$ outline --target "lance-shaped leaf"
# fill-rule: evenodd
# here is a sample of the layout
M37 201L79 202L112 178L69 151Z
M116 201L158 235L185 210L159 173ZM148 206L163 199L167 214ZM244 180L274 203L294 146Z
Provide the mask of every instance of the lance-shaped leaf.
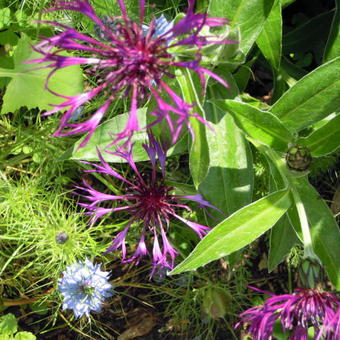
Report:
M251 0L253 1L245 0L211 0L208 10L208 14L212 16L223 17L230 19L230 25L231 29L235 29L240 31L240 35L239 46L244 55L248 53L261 31L266 20L269 15L274 2L274 0Z
M88 143L80 149L79 146L86 137L86 136L77 141L73 147L68 150L61 156L61 160L66 159L70 159L92 161L100 161L97 150L97 147L101 152L106 162L115 162L119 163L126 162L126 160L116 155L104 152L108 145L112 142L116 135L122 131L126 125L129 118L130 113L125 113L116 116L113 118L106 121L98 126ZM147 142L148 138L147 134L145 130L141 130L134 133L130 141L134 144L132 151L134 160L135 162L149 160L149 157L142 144ZM167 151L167 156L185 152L187 149L187 136L185 136ZM137 116L142 128L146 125L146 108L138 109Z
M340 56L323 65L314 70L301 79L284 94L271 108L271 112L277 115L290 131L298 131L312 124L338 110L340 106L340 80L339 76L340 64Z
M324 62L328 61L339 56L340 54L340 24L339 26L340 18L340 0L336 0L336 8L332 22L330 33L328 37L324 53Z
M206 176L209 168L209 152L206 133L206 126L197 119L195 118L190 118L190 122L194 137L191 146L189 156L189 167L196 189ZM187 103L196 104L192 110L203 117L203 108L200 106L203 101L197 90L199 81L193 78L193 74L186 70L182 73L179 71L176 72L178 81L184 98Z
M310 151L313 156L318 157L326 155L334 151L340 147L340 114L338 114L330 120L325 124L308 136L300 139L297 143L308 147Z
M257 44L263 54L268 61L275 70L279 69L281 59L282 37L282 27L281 4L281 0L276 0L268 17L265 23L262 31L256 41Z
M297 189L307 213L312 239L312 243L313 249L325 267L327 273L331 281L338 291L340 288L340 246L340 230L330 210L325 202L308 182L306 178L292 178L292 183Z
M207 200L226 214L229 215L252 201L253 178L252 155L249 144L241 130L237 127L232 117L221 110L210 102L206 102L204 106L205 118L212 126L214 130L206 129L209 150L210 164L208 174L199 187L200 191ZM207 88L207 99L220 98L234 98L238 93L237 85L231 74L221 69L215 69L215 72L224 78L230 86L230 91L226 91L222 85L217 84ZM214 218L208 218L211 226L216 224L227 216L213 212Z
M248 104L230 100L220 101L222 100L216 100L212 102L223 110L231 114L234 118L237 125L250 137L262 143L272 147L274 149L283 152L287 150L288 143L292 141L293 137L289 131L276 116L269 112L260 110Z
M227 255L249 244L271 228L277 222L290 206L291 202L289 193L291 192L287 189L273 193L237 211L210 231L206 237L200 242L187 258L174 269L170 274L178 274L185 271L193 270L204 265Z

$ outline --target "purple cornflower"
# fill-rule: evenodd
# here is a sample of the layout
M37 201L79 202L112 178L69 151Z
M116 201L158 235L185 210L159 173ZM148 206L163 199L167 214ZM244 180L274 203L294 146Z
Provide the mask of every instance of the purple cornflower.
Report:
M173 194L174 187L168 187L165 183L165 162L166 154L161 146L153 137L149 135L149 144L143 146L149 156L152 168L149 174L141 174L137 168L130 151L120 150L114 153L127 161L135 173L135 178L130 181L111 168L104 160L102 155L98 152L102 164L84 163L90 164L96 168L85 172L97 172L110 175L123 182L125 186L125 193L121 195L106 194L93 189L87 182L83 181L84 187L76 187L88 193L84 196L91 203L79 203L88 210L85 214L92 215L91 223L95 222L98 218L106 214L119 211L125 211L129 213L129 220L125 228L117 234L107 252L121 249L123 261L128 262L135 261L137 265L141 258L151 253L146 244L152 240L153 244L152 250L153 264L152 276L155 271L165 267L170 269L174 267L175 256L178 252L171 245L167 237L171 218L174 217L193 229L201 239L211 228L188 220L178 215L177 210L182 209L190 210L188 206L183 204L180 200L189 200L197 202L203 207L215 208L202 198L200 194L187 196ZM131 258L126 259L126 250L125 239L130 228L135 228L137 223L141 231L139 243ZM111 202L114 207L100 207L101 202ZM123 206L117 206L116 201L124 201ZM161 172L156 172L159 163Z
M49 63L40 67L52 69L45 83L48 90L48 79L58 70L73 65L84 65L88 73L96 76L98 86L87 92L74 96L64 96L49 89L54 94L66 100L59 105L52 105L53 109L44 114L49 115L61 110L66 110L60 121L59 127L53 136L65 136L80 133L89 133L80 146L86 144L114 100L131 95L131 105L129 118L124 130L116 136L114 143L125 139L128 146L132 134L140 129L137 114L138 106L152 95L158 105L150 114L155 117L152 125L166 119L175 143L184 125L190 126L189 118L194 117L207 124L200 115L192 111L193 105L184 101L167 83L167 79L174 78L173 67L186 68L194 71L199 75L204 89L205 83L205 75L212 77L227 87L227 83L217 75L200 65L202 57L200 51L202 47L211 44L226 44L234 42L213 35L205 36L199 34L206 27L226 26L227 20L223 18L209 17L205 14L194 14L194 0L188 0L189 7L185 16L176 23L165 24L163 18L152 20L149 26L143 25L145 6L145 0L140 0L140 22L137 23L128 18L124 0L117 0L123 16L104 20L99 18L87 0L71 0L69 1L55 1L52 8L45 11L69 10L82 13L91 19L100 31L98 39L79 32L75 29L56 22L40 21L53 26L63 31L52 37L45 38L33 48L44 57L28 61L28 63ZM104 93L106 100L88 120L75 124L74 118L85 103L92 99L100 93ZM196 54L187 56L184 61L179 57L189 48L195 48ZM85 56L65 56L65 51L84 52ZM164 100L163 92L167 93L169 100Z
M323 339L330 340L335 340L340 339L340 303L339 292L333 293L323 291L319 289L296 289L293 294L289 294L277 295L251 287L250 288L270 296L263 305L253 307L240 314L241 320L236 326L244 325L249 333L252 335L254 340L270 340L274 338L272 336L274 324L279 319L284 332L289 331L290 335L289 340L308 340L308 328L314 327L314 339L319 340Z

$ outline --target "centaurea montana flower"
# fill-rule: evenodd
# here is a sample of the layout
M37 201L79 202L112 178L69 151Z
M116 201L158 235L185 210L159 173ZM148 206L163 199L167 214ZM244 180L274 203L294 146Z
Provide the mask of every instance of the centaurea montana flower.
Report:
M85 262L79 262L68 266L63 273L63 277L58 280L58 290L63 296L63 309L72 309L76 318L78 318L84 315L88 316L91 310L98 312L101 310L104 299L113 295L112 294L113 286L108 281L109 272L101 271L100 264L94 264L86 258Z
M242 320L235 326L244 325L249 333L252 335L254 340L271 340L275 321L280 320L282 328L284 332L289 331L290 335L289 340L308 340L308 328L314 327L314 340L335 340L340 339L340 301L339 292L333 293L323 291L319 289L296 289L293 294L289 294L277 295L254 288L255 287L249 287L255 290L271 296L265 301L264 305L255 306L247 310L240 315Z
M98 150L101 164L95 164L83 161L83 163L90 164L96 168L85 172L97 172L110 175L124 183L125 187L125 193L120 195L108 194L100 192L91 187L84 179L84 187L76 187L88 194L82 195L91 203L78 203L89 211L84 213L92 216L91 223L95 222L100 216L119 211L126 211L129 215L129 219L125 228L117 234L107 252L121 249L123 262L133 261L138 264L141 258L149 254L147 247L148 242L153 242L152 252L153 262L152 276L156 270L160 270L165 267L169 269L173 268L177 252L170 243L167 236L171 218L176 218L191 228L201 238L209 231L209 227L188 220L178 214L177 209L191 209L180 201L189 200L197 202L200 206L215 208L211 204L204 200L201 195L181 195L173 194L174 187L168 187L165 183L165 163L166 153L158 142L150 135L148 145L143 145L150 159L152 168L149 174L141 174L133 159L131 151L120 149L113 153L125 159L135 174L135 178L131 181L125 178L109 166ZM140 229L140 240L133 256L126 260L126 248L125 239L130 228L135 228L137 224ZM159 163L161 173L156 172ZM102 207L101 202L106 202L106 207ZM114 202L125 202L120 206ZM108 202L112 202L112 206L107 208Z
M140 21L137 23L128 18L126 7L123 0L117 0L123 16L111 18L110 23L98 17L88 0L71 0L69 1L55 1L52 6L44 12L63 10L69 10L79 12L91 19L99 29L103 39L92 37L79 32L75 29L57 22L41 21L64 31L52 37L45 38L33 48L42 54L42 58L26 61L30 63L48 63L40 68L48 68L52 69L46 81L46 88L56 95L66 100L59 105L50 105L55 107L44 115L49 115L61 110L66 110L60 121L59 127L53 136L65 136L80 133L88 133L80 147L86 144L114 100L131 95L131 105L129 118L124 130L115 137L114 145L120 140L126 140L124 145L128 145L132 134L144 127L140 127L137 116L137 110L140 104L150 97L155 98L156 108L150 113L154 118L153 125L166 119L175 143L183 128L186 124L191 132L189 117L195 117L207 125L203 118L192 110L193 105L184 101L167 83L166 78L170 79L175 77L172 72L173 67L186 68L194 71L199 75L204 89L206 76L210 76L220 82L227 87L227 83L221 78L209 70L200 65L202 59L200 51L203 46L214 44L226 44L234 42L211 35L205 36L200 34L204 28L223 26L228 22L223 18L209 17L205 14L194 13L195 0L188 0L189 5L186 15L176 23L164 25L164 21L152 20L146 32L144 22L145 0L140 0ZM55 92L48 88L48 80L56 71L72 65L85 65L87 72L96 76L98 86L89 91L73 96L67 96ZM104 93L106 100L88 120L77 123L73 121L77 110L100 93ZM196 53L192 57L188 56L184 61L177 57L175 49L196 48ZM63 51L72 51L83 52L90 56L86 57L66 56ZM163 91L168 95L169 101L164 100Z

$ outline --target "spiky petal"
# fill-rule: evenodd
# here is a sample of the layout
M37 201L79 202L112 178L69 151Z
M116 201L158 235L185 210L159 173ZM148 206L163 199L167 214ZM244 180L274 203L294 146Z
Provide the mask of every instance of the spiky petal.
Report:
M104 194L94 189L84 181L84 187L76 186L86 194L80 194L90 203L79 203L88 210L86 214L92 215L92 223L102 216L120 210L129 214L129 220L127 226L117 234L107 252L121 250L123 261L137 263L145 256L152 254L153 262L153 269L151 275L161 267L172 269L175 262L175 258L178 253L171 244L167 236L170 225L171 219L175 218L187 225L201 238L209 231L209 227L185 219L178 214L178 209L191 209L180 201L187 200L195 201L202 206L214 207L206 201L199 195L182 196L173 194L174 187L167 187L164 180L166 175L165 166L166 152L159 143L150 135L148 144L143 145L151 161L151 169L149 174L141 174L138 169L132 157L132 152L120 149L112 153L125 159L133 170L135 174L133 182L126 180L106 163L99 151L100 165L87 162L85 164L92 164L94 169L85 171L90 172L98 172L113 176L116 179L122 180L125 187L124 194L120 195ZM125 241L129 230L136 227L140 228L140 241L132 257L126 258L127 251ZM153 243L152 249L147 250L147 243ZM159 165L162 172L156 171ZM102 202L107 208L101 207Z
M308 328L313 327L315 335L314 339L317 340L325 339L330 340L335 340L340 338L340 303L339 292L335 293L326 292L318 289L296 289L293 294L275 295L271 293L263 291L253 287L249 287L255 290L271 296L267 299L263 305L253 307L240 314L241 320L236 326L237 327L244 325L249 333L253 336L254 340L271 340L275 321L280 320L284 332L290 332L289 340L297 340L308 339Z
M115 137L114 144L123 139L127 147L133 133L145 127L138 125L137 108L151 96L155 98L157 106L150 114L156 118L153 124L166 120L175 143L185 125L190 128L189 117L195 117L207 125L203 118L192 110L192 105L183 100L166 84L168 79L174 78L173 67L191 69L199 75L204 87L206 74L227 86L224 80L200 65L201 59L200 51L203 46L214 44L226 44L235 42L212 36L205 36L200 33L206 27L224 26L228 20L221 18L211 18L204 14L194 14L194 1L190 0L187 14L175 24L167 22L164 16L151 21L149 26L143 25L145 6L145 0L140 0L140 23L128 19L126 7L123 0L117 0L123 17L99 18L87 0L73 0L69 1L56 1L46 12L66 10L82 13L93 21L97 30L98 38L83 34L71 27L53 21L41 21L57 28L61 33L43 40L33 48L43 56L26 62L44 64L40 68L48 68L52 69L46 81L46 89L66 100L44 114L48 115L63 110L67 110L62 117L59 127L53 136L64 136L81 133L88 133L87 137L80 146L85 145L106 113L113 100L124 97L131 96L130 116L124 129ZM96 79L98 86L88 92L69 97L54 92L48 88L48 81L53 74L59 70L74 65L86 65L86 71ZM84 104L101 93L106 97L105 103L89 119L75 123L77 114ZM175 53L179 47L183 49L194 48L197 52L192 54L192 60L181 61L181 53ZM84 52L88 57L64 56L64 51ZM165 103L163 93L168 93L169 101Z

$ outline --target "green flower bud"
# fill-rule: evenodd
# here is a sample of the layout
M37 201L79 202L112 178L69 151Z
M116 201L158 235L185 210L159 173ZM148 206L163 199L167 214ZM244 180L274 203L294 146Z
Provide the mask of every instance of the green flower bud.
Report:
M312 161L312 157L308 148L304 146L299 145L295 145L291 147L287 150L286 157L286 162L289 169L297 171L304 171L308 169Z
M202 309L205 314L214 319L223 318L230 308L231 301L231 297L229 293L224 289L216 286L212 286L207 289L203 297Z

